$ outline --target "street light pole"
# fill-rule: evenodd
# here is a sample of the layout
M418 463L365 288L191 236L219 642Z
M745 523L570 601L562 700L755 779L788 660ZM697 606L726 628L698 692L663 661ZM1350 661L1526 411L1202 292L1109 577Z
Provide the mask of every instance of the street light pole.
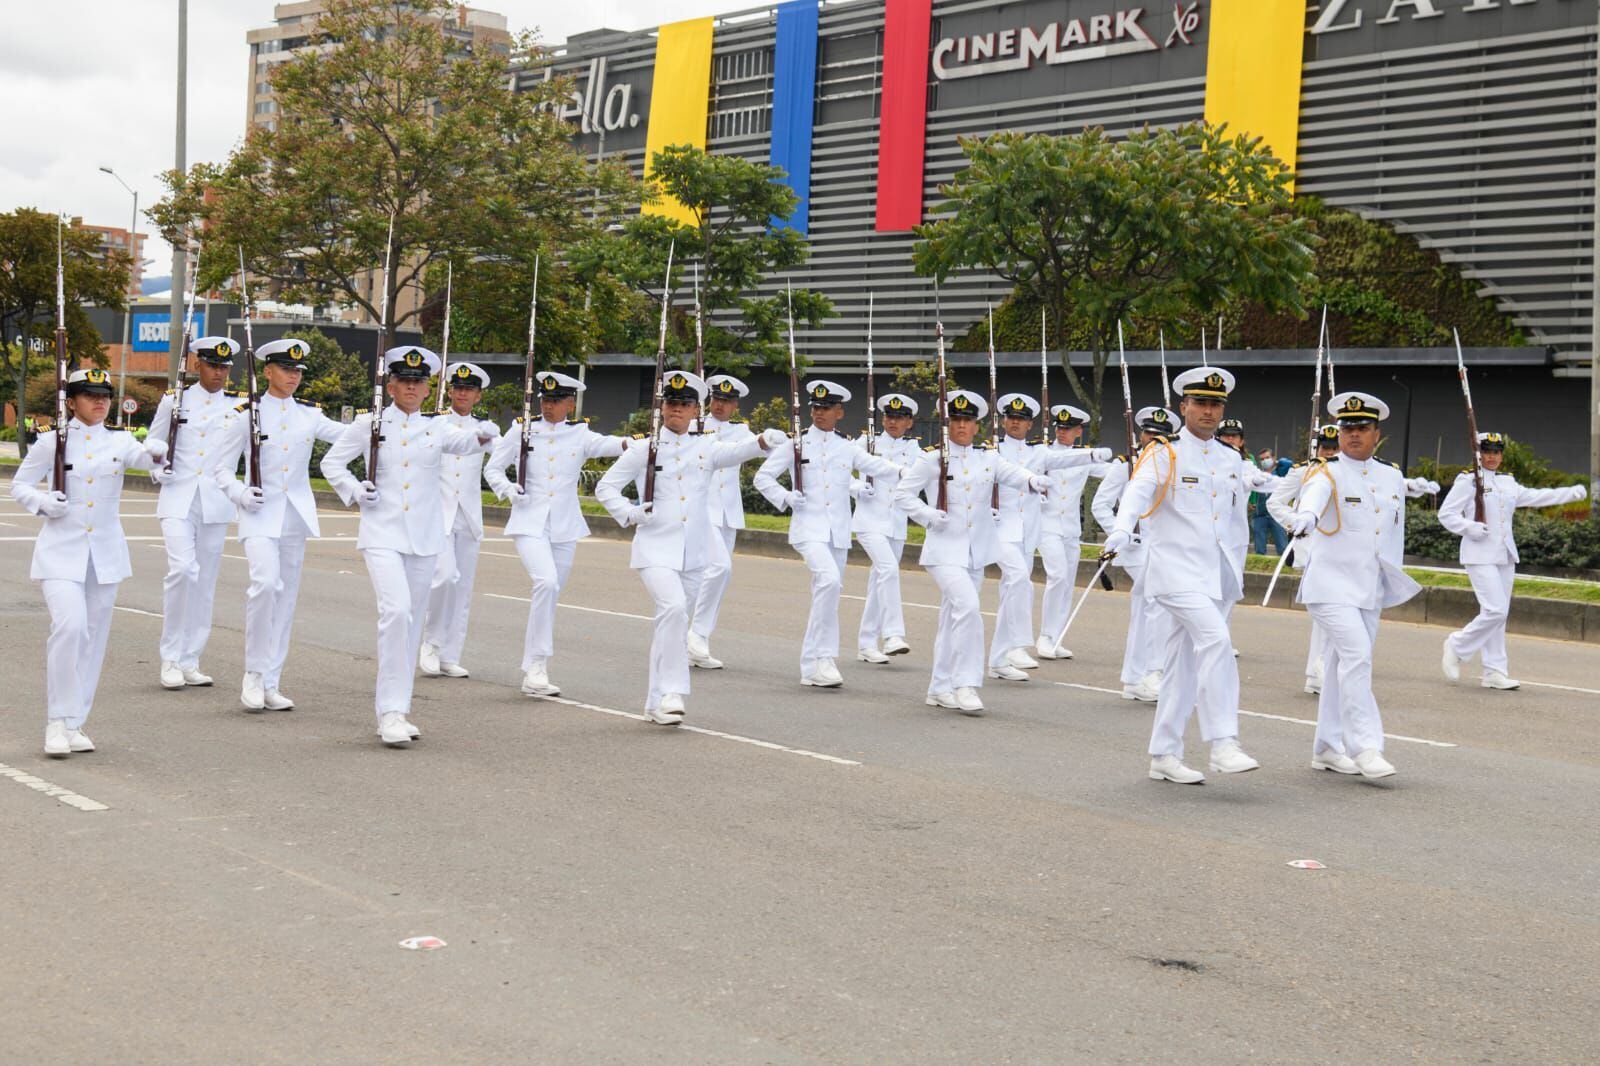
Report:
M188 353L181 351L183 343L183 297L187 287L186 266L186 234L180 234L182 241L172 247L171 283L169 322L169 352L168 371L169 387L177 387L183 361ZM178 0L177 69L176 101L175 170L180 176L186 172L186 92L187 70L187 0Z
M125 393L127 356L130 344L132 308L130 296L129 305L125 310L122 337L122 346L119 361L117 407L117 427L125 426L125 416L122 409ZM129 249L132 260L132 281L140 277L140 262L135 234L138 216L138 191L132 188L109 167L101 166L100 170L113 177L131 193L133 202L132 219L129 230Z

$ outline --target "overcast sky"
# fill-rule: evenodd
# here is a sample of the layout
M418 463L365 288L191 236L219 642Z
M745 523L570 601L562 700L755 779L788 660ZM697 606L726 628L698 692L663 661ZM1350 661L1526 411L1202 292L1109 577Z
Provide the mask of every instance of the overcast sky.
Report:
M177 0L50 0L40 3L6 3L4 34L0 32L0 95L5 115L0 150L0 210L29 207L81 216L93 224L127 226L132 206L130 194L97 167L109 166L140 193L141 213L162 191L157 175L174 163ZM189 0L188 162L223 159L244 133L249 65L245 31L272 23L271 0ZM513 31L535 27L547 43L602 26L630 29L757 6L747 0L592 0L574 4L540 0L483 0L473 5L506 14ZM159 244L147 273L167 275L171 253Z

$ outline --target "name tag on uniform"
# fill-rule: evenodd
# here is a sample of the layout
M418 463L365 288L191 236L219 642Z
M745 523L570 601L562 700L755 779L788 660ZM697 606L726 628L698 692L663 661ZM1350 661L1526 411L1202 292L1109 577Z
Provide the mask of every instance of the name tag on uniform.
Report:
M1359 504L1364 502L1362 498L1358 497L1345 497L1343 502L1355 504Z
M1183 476L1181 479L1183 483L1190 484L1198 484L1199 480L1197 476Z

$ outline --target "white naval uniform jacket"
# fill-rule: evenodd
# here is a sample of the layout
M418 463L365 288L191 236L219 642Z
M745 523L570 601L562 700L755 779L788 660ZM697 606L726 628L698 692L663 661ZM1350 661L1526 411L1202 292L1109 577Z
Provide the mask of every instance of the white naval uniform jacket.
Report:
M505 530L506 535L546 535L551 542L570 542L588 537L590 530L581 512L577 490L581 471L586 460L621 456L628 443L624 438L595 433L583 422L552 423L540 417L530 427L525 496L513 497L522 436L522 420L518 417L494 445L484 475L492 490L501 498L514 501Z
M1299 585L1296 602L1346 604L1365 609L1387 608L1407 601L1421 588L1401 569L1407 488L1403 471L1379 459L1357 461L1341 455L1335 459L1313 463L1304 478L1295 512L1317 516L1317 528L1309 535L1317 540Z
M716 470L737 467L762 455L760 439L753 434L741 440L722 442L710 434L676 434L663 426L657 451L652 512L655 518L636 529L632 543L630 568L662 567L688 572L728 558L722 536L713 535L711 510L704 504ZM621 492L629 484L635 484L642 499L650 448L647 441L632 445L596 485L595 496L620 525L627 526L626 513L633 505Z
M1554 506L1583 499L1585 494L1581 486L1541 489L1524 488L1509 474L1484 471L1484 522L1489 531L1487 538L1475 539L1465 535L1467 527L1475 520L1474 481L1471 470L1461 473L1438 508L1438 520L1446 529L1462 538L1460 545L1460 561L1464 564L1497 565L1520 562L1513 529L1513 516L1517 508Z
M879 478L901 474L901 468L884 458L869 454L863 445L835 431L825 433L812 425L803 434L801 489L805 502L792 514L788 538L791 545L809 542L829 543L834 549L847 550L850 545L851 500L850 491L853 470ZM771 451L753 479L754 486L780 511L788 508L789 494L775 479L783 473L793 473L794 449L792 440Z
M1041 534L1041 497L1025 488L1019 489L1002 483L999 493L999 534L1002 541L1022 544L1025 553L1030 555L1037 547ZM1067 448L1053 448L1003 436L996 449L1002 458L1033 473L1049 475L1058 470L1092 465L1089 449Z
M1052 485L1050 492L1039 499L1040 533L1058 535L1070 540L1081 539L1081 498L1090 477L1105 478L1112 464L1091 461L1048 469ZM1064 453L1069 454L1088 455L1088 447L1052 444L1040 449L1047 455Z
M393 405L384 408L376 487L380 496L375 504L362 506L357 541L357 550L388 549L412 555L436 555L442 550L444 535L439 473L442 454L475 454L485 450L474 429L458 429L421 410L408 415ZM360 414L331 447L321 462L321 472L348 507L355 499L361 483L347 469L352 460L369 454L372 413Z
M256 512L238 508L238 535L241 540L253 536L281 537L289 507L296 511L312 537L321 536L316 504L310 482L310 462L314 441L337 442L347 427L327 417L318 405L305 401L268 395L259 397L261 439L261 485L264 503ZM248 454L249 420L248 401L238 406L238 417L232 422L219 449L219 462L214 480L229 497L241 480L235 475L242 454L245 460L246 480L248 485Z
M200 497L202 522L211 523L229 522L235 518L236 509L216 481L227 439L231 434L232 422L240 416L236 410L240 397L227 391L207 392L197 383L184 389L181 422L173 466L173 480L161 486L157 506L157 518L188 518L197 491ZM174 395L170 390L161 400L151 424L148 438L170 444Z
M992 489L997 480L1003 486L1026 489L1033 472L1003 458L993 448L950 445L948 453L946 508L948 521L942 530L928 525L938 513L939 456L937 447L926 450L913 468L901 477L895 493L895 504L928 528L919 559L922 566L953 565L976 570L998 561L1000 553L999 527L992 510Z
M908 513L894 505L894 496L902 474L898 473L873 478L870 493L864 491L867 484L864 480L855 486L856 503L850 526L852 533L880 534L896 541L905 541L907 534ZM879 433L874 443L874 453L907 470L919 460L922 451L920 443L909 435L895 440L886 431Z
M30 573L31 580L85 581L92 557L97 584L115 584L131 576L130 557L120 518L120 499L126 470L150 470L153 464L145 447L128 432L108 428L104 423L90 428L74 417L68 424L66 457L68 512L59 518L45 518L35 544ZM41 434L12 477L11 495L20 505L36 515L53 490L38 483L53 478L56 430Z
M441 458L440 477L441 495L444 511L444 532L448 536L454 533L458 522L463 524L473 538L481 540L484 534L482 488L485 457L482 453L461 455L446 453ZM481 427L491 430L499 437L499 429L491 422L447 411L436 416L440 422L476 433Z
M1118 506L1114 528L1131 534L1136 525L1141 529L1148 559L1139 579L1141 594L1151 598L1178 593L1199 593L1215 601L1234 602L1242 596L1243 555L1234 550L1229 523L1233 521L1243 492L1244 463L1237 451L1216 439L1201 440L1184 428L1175 437L1154 441L1143 449Z
M1106 466L1106 470L1091 502L1091 513L1104 533L1110 534L1115 525L1118 506L1128 482L1131 464L1126 456L1119 456ZM1143 567L1146 561L1146 553L1141 534L1136 531L1127 548L1113 558L1112 565L1121 567L1131 573Z
M712 526L743 530L746 526L743 504L739 466L716 468L707 494ZM722 443L742 443L755 435L744 422L725 422L707 414L704 423L704 434Z

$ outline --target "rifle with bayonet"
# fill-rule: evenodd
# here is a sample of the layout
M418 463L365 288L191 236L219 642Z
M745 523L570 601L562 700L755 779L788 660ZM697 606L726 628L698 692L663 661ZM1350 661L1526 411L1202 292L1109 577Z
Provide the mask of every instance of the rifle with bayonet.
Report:
M53 490L65 496L67 489L66 472L68 468L66 441L69 414L67 406L66 387L70 372L68 340L65 318L64 267L62 228L62 220L58 215L58 260L56 276L57 323L55 332L56 396L56 435L53 462Z
M792 295L792 284L787 289L788 313L787 319L791 417L791 430L793 441L793 465L791 481L794 492L803 492L803 460L802 430L799 411L799 382L793 318Z
M260 426L260 407L252 324L252 310L249 295L246 268L241 245L238 250L243 322L245 333L246 384L247 390L247 483L250 488L261 489L260 460L262 436Z
M527 350L525 364L525 381L519 450L517 482L519 487L525 489L528 460L532 445L532 431L536 393L536 360L535 356L537 317L537 297L540 257L536 254L534 263Z
M991 303L988 308L988 365L989 385L990 431L991 441L998 457L1001 436L997 394L997 374L993 332L993 311ZM991 509L998 513L1000 502L999 481L997 477L992 486L991 499Z
M199 257L197 243L191 234L186 242L185 255L185 272L188 283L184 320L174 391L174 401L170 411L165 470L168 474L172 473L176 459L179 430L186 421L183 415L184 375L190 343L193 338L193 309L198 286L198 274Z
M374 362L374 392L369 449L366 474L368 482L376 487L377 481L379 452L383 438L382 427L385 403L385 389L387 374L385 363L385 354L389 348L388 341L387 318L389 306L389 288L391 277L393 237L395 215L391 212L386 239L378 338L378 349Z
M1119 353L1119 364L1121 383L1125 407L1126 430L1128 435L1130 464L1132 463L1139 452L1137 431L1132 404L1129 371L1126 359L1122 325L1119 319L1117 326Z
M453 263L447 261L447 286L445 317L442 332L441 370L440 368L438 395L436 399L436 411L442 415L447 409L447 400L448 384L445 374L449 361L449 346L453 290Z
M658 350L656 358L651 413L651 433L648 446L645 478L641 493L641 506L647 507L653 504L662 418L665 349L671 281L671 269L675 251L675 239L670 242L663 288L658 337Z
M694 306L696 347L695 348L695 373L704 384L705 378L703 335L703 317L698 285L698 263L694 268ZM707 399L699 404L695 427L695 433L703 433L706 406L709 401L709 389L707 389Z
M936 316L937 383L940 430L938 475L939 479L935 507L942 512L948 513L949 452L950 440L947 389L946 356L938 282L935 277Z
M1041 444L1048 446L1053 442L1053 425L1048 388L1048 339L1046 310L1041 307L1041 359L1040 363L1041 381Z
M1311 399L1310 435L1313 439L1310 444L1309 459L1317 458L1317 446L1315 439L1320 429L1322 405L1322 380L1327 331L1327 307L1325 303L1320 328L1314 380L1314 389Z
M1469 432L1470 450L1474 483L1474 521L1480 523L1485 522L1485 505L1484 488L1474 407L1458 331L1452 328L1458 363L1458 374L1462 390Z

